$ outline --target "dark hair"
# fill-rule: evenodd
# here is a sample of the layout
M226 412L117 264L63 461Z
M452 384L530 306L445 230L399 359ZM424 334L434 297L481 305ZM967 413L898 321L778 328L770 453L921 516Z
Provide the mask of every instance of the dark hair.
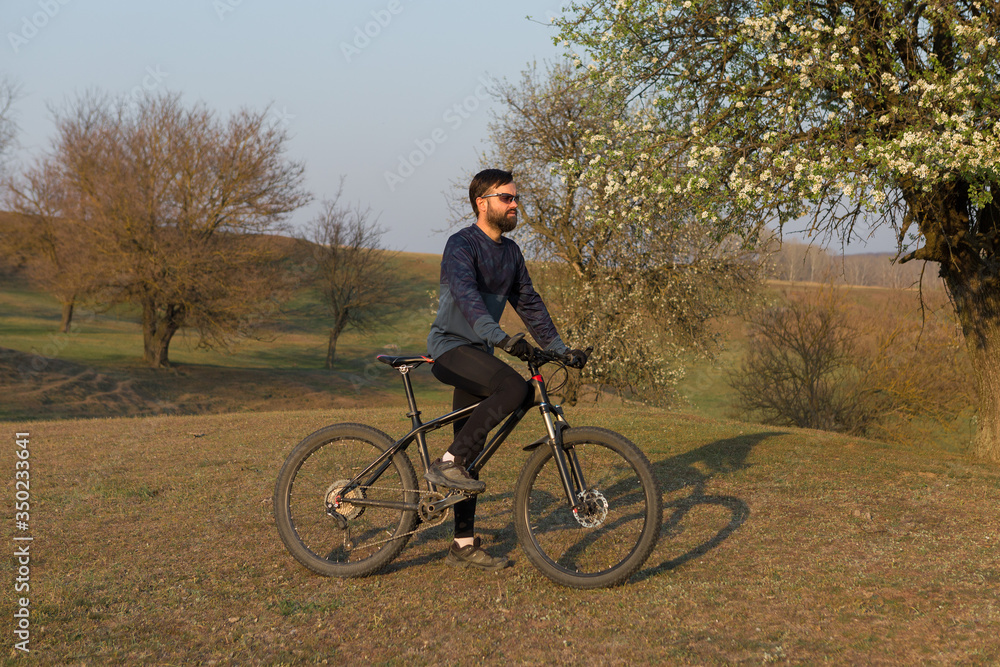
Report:
M478 217L479 212L476 200L492 188L508 184L513 182L513 176L511 172L498 169L486 169L476 174L469 186L469 195L474 215Z

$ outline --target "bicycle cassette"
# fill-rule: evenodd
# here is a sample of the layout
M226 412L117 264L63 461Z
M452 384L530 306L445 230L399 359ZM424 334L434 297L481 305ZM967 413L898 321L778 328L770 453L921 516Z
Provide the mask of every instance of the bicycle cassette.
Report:
M335 482L328 487L324 497L325 509L328 514L337 513L346 520L353 520L362 514L365 508L352 505L350 499L365 499L364 488L356 487L345 496L341 492L351 481L346 479Z

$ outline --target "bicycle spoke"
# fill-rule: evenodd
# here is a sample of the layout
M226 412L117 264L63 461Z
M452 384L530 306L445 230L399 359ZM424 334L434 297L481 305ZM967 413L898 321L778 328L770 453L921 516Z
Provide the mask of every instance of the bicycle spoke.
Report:
M618 466L614 452L595 445L577 445L590 489L602 492L608 503L608 514L601 524L592 528L582 527L567 505L554 460L541 471L536 488L532 493L529 508L535 538L548 557L567 570L590 574L604 572L622 561L630 554L642 531L646 508L641 486L631 468ZM615 464L613 469L604 466Z
M540 452L527 464L518 485L516 517L519 537L533 563L554 580L569 586L594 587L620 583L642 564L654 545L658 535L660 499L645 457L630 443L616 434L600 429L581 428L566 436L579 461L585 484L575 512L569 507L555 460L549 451Z
M351 499L380 500L402 503L416 503L416 482L412 467L404 455L398 455L371 486L350 487L350 481L393 444L381 432L359 425L336 425L319 431L308 438L293 452L281 473L276 487L275 510L280 534L291 552L301 562L319 573L352 576L369 574L384 566L402 549L415 525L415 511L367 505L353 505Z

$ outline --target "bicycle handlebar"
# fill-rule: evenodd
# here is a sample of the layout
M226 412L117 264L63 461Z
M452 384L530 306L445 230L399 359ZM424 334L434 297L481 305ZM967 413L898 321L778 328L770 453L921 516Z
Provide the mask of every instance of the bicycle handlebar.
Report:
M551 361L557 362L573 368L583 368L594 348L590 346L583 350L584 358L580 364L577 357L541 349L525 343L529 351L526 357L516 347L525 337L525 333L519 333L505 339L503 348L507 353L518 357L530 365L540 366Z
M571 367L576 367L571 356L537 348L531 347L532 352L531 356L527 361L540 365L553 361L565 364ZM588 359L593 350L593 346L589 346L583 351ZM586 363L587 359L585 359L583 364L577 368L582 368Z

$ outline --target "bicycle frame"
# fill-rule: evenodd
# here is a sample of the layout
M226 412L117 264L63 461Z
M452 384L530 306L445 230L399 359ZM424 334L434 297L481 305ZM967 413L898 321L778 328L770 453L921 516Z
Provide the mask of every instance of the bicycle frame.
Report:
M430 432L446 426L471 414L482 402L451 412L427 422L421 421L409 373L417 364L396 366L402 377L412 424L411 430L344 486L339 496L344 497L357 487L371 486L391 464L392 456L405 451L415 440L425 472L431 463L425 435ZM579 461L574 450L563 449L562 431L569 426L560 407L552 404L549 400L543 379L538 370L540 364L529 360L530 380L535 392L535 404L539 407L548 435L524 447L528 451L544 444L550 445L562 481L570 509L579 508L581 494L587 489ZM481 470L526 414L526 410L519 408L509 416L487 443L482 451L467 468L471 474ZM357 506L371 506L417 511L420 505L412 503L360 498L351 498L349 502ZM465 495L457 492L433 504L430 510L435 511L444 509L464 500ZM426 481L428 491L437 492L436 486Z

